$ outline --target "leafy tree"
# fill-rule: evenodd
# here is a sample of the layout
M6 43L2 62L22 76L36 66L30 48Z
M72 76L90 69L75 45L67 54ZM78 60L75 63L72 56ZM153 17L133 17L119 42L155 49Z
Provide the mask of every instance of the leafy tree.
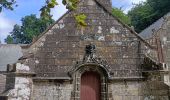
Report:
M147 0L147 3L152 7L154 12L155 12L155 17L154 15L155 19L158 19L170 11L170 5L169 7L170 3L170 0Z
M148 0L145 2L143 2L139 4L137 4L128 12L128 16L131 18L132 24L135 28L136 31L139 32L140 32L146 28L157 20L170 11L170 0Z
M57 4L58 6L57 0L44 0L46 1L44 6L40 9L41 13L41 17L44 19L50 19L51 18L50 11L51 13L51 8L54 8ZM13 10L13 6L15 5L16 7L17 5L14 4L16 4L16 1L18 0L0 0L0 12L1 12L3 8ZM62 2L65 6L66 4L67 9L73 10L77 8L77 4L79 0L62 0Z
M13 43L13 39L9 34L5 40L6 43L8 44L12 44Z
M40 9L41 13L41 17L45 18L46 19L50 18L51 17L50 12L51 12L51 8L53 8L57 5L58 5L57 1L55 0L46 0L46 4ZM71 10L75 10L77 7L77 2L78 4L79 0L62 0L62 2L66 7L67 9Z
M46 30L47 27L53 23L54 23L54 20L52 19L45 20L42 18L36 18L36 15L33 15L33 14L29 16L25 16L25 17L21 19L22 23L22 25L21 26L16 24L17 25L14 25L13 31L9 33L11 34L8 36L7 37L5 40L6 43L18 43L27 44L32 42L33 38L37 37L38 36L45 30Z
M0 12L1 12L3 8L13 10L13 5L17 2L14 0L0 0ZM17 6L17 5L16 4L16 6Z
M139 3L141 4L137 4L133 9L132 7L132 10L128 12L129 17L130 16L132 24L137 32L140 32L141 31L151 24L153 24L151 23L155 20L151 18L156 15L153 13L152 14L153 10L152 7L147 3Z
M128 25L131 25L131 21L129 17L125 14L124 14L122 10L117 8L112 8L112 11L113 15L120 19L121 21Z

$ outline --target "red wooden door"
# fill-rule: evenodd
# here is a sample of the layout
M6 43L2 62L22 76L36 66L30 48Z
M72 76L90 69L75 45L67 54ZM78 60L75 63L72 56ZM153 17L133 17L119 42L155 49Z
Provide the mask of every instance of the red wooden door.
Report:
M81 95L80 99L81 98L80 100L100 100L100 75L98 73L94 72L85 72L81 77Z

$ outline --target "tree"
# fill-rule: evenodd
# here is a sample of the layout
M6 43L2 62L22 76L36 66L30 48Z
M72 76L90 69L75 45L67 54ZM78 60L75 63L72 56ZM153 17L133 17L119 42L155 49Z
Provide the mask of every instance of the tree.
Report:
M13 39L9 34L5 40L6 43L8 44L12 44L13 43Z
M158 19L170 11L170 5L169 7L170 3L170 0L147 0L147 3L152 7L154 12L156 13L154 17L156 18L154 19Z
M0 12L1 12L3 8L13 10L13 5L17 2L14 0L0 0ZM16 6L17 6L17 5L16 4Z
M42 19L46 20L50 20L52 17L52 15L50 13L52 8L54 8L57 4L58 6L57 0L45 0L46 2L44 6L40 9L41 13L41 15L40 13ZM2 10L2 8L4 8L8 9L13 10L13 6L16 2L18 0L13 0L9 1L5 0L0 0L0 13ZM75 10L77 7L77 3L78 5L79 0L62 0L62 2L66 7L67 9L71 10ZM78 25L79 26L85 27L84 26L86 25L85 21L86 17L84 14L78 13L80 14L76 14L75 19Z
M112 14L118 18L123 22L128 25L131 25L131 21L129 17L125 14L124 14L122 10L117 8L112 8Z
M152 23L154 19L152 19L152 16L155 16L153 12L152 14L153 10L152 8L149 4L145 2L143 3L142 3L135 5L135 7L131 9L128 13L128 16L130 16L132 24L137 32L140 32L144 29L151 24L152 24Z
M128 13L128 15L131 19L132 25L136 28L134 29L138 32L140 32L146 28L157 20L170 11L170 0L148 0L145 2L143 2L139 4L136 4Z
M41 17L45 19L50 19L51 18L50 11L51 13L51 8L54 8L57 4L58 6L57 0L44 0L46 1L44 6L40 9L41 13ZM17 0L0 0L0 12L1 12L3 8L11 10L13 10L13 7L14 5L17 6L19 5L15 5ZM62 0L62 2L65 6L66 4L66 8L72 10L76 9L77 8L77 4L79 0Z
M45 30L46 30L47 27L53 23L54 23L54 20L52 19L45 20L42 18L36 18L36 15L33 15L33 14L29 16L25 16L25 17L21 19L22 23L22 25L21 26L16 24L13 29L11 33L10 31L10 36L9 34L5 40L6 43L17 43L28 44L32 42L33 38L37 37L38 36Z

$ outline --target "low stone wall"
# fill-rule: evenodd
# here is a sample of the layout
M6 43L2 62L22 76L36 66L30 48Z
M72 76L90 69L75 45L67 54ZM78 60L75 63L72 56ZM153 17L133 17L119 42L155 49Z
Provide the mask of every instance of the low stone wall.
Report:
M73 85L68 82L57 82L43 81L41 82L34 82L33 91L32 100L70 100L71 98L71 92L73 89Z
M128 82L124 81L126 82L112 82L112 84L110 84L109 91L111 91L112 95L112 99L115 100L169 100L169 96L168 98L169 93L168 90L169 92L168 86L161 82L157 82L151 81L153 82L149 81L151 82L148 81L144 82L144 81L142 82L138 81L140 82L134 81Z
M8 91L8 100L30 100L32 85L32 79L27 77L28 78L20 77L16 77L15 80L15 87L14 85L15 88Z
M23 65L25 64L17 63L16 64L9 66L8 65L6 76L6 86L4 86L5 90L5 92L2 92L4 93L0 95L0 100L29 100L31 99L32 85L33 85L32 78L34 75L34 73L30 72L29 66Z

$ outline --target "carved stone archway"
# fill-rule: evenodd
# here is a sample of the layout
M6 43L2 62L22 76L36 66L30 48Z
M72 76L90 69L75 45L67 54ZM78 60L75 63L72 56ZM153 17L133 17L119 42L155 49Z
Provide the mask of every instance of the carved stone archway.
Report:
M72 100L80 100L80 94L81 80L81 76L83 73L91 71L96 72L100 75L101 83L101 94L100 92L101 96L101 100L107 100L108 96L108 77L109 77L105 69L104 69L98 65L94 64L87 64L80 66L73 75L72 78L73 76L73 82L74 86L73 95L72 97L75 98Z
M92 44L85 46L85 53L84 57L81 61L77 61L76 65L73 68L69 73L70 77L71 76L73 80L74 89L72 93L72 100L80 100L80 95L81 79L81 75L86 72L92 71L97 72L100 76L101 84L100 88L101 86L101 91L100 91L101 96L101 100L107 100L109 99L108 92L108 80L110 79L110 75L111 69L109 65L106 63L108 62L102 59L97 57L95 53L96 53L96 46Z

